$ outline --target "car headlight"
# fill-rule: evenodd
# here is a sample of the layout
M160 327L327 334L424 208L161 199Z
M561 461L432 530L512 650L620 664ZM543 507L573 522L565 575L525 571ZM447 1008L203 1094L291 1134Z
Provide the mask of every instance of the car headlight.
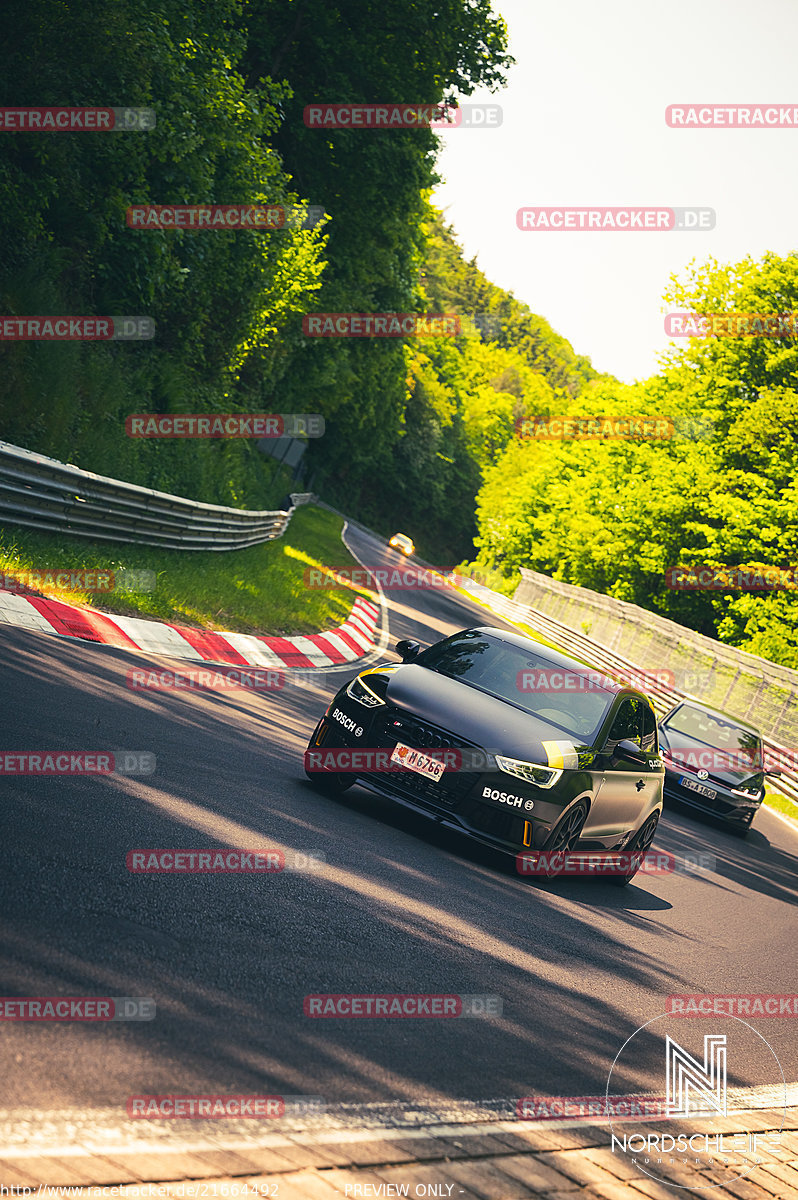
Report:
M737 788L730 788L732 794L748 799L758 800L763 791L761 788L752 788L741 787Z
M352 699L364 706L371 708L385 704L385 700L383 699L373 691L363 682L362 678L358 676L353 679L346 689L346 694Z
M495 755L495 761L500 770L537 786L548 789L555 785L563 773L562 769L555 769L535 763Z

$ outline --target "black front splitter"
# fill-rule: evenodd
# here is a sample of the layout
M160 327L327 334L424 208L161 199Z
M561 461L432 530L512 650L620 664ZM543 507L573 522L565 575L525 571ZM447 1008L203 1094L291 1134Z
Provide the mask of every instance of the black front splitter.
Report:
M357 776L355 782L366 790L386 798L443 827L460 834L475 842L515 860L519 854L532 852L534 847L516 847L511 844L498 842L475 830L458 820L453 818L451 813L433 806L428 807L376 783L371 776Z

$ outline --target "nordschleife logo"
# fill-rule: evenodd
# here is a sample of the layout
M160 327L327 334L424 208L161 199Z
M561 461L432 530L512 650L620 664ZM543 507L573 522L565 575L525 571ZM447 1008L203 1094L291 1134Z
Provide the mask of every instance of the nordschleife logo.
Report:
M609 1074L605 1099L611 1138L609 1150L641 1173L663 1185L684 1191L706 1192L744 1178L767 1157L779 1159L781 1126L788 1101L788 1090L781 1064L770 1043L750 1024L738 1017L714 1015L709 1034L693 1026L687 1030L685 1020L667 1013L651 1019L628 1038L616 1056ZM665 1105L649 1105L650 1116L632 1121L615 1101L630 1092L651 1098L664 1097ZM763 1131L762 1113L771 1119L776 1109L783 1115Z

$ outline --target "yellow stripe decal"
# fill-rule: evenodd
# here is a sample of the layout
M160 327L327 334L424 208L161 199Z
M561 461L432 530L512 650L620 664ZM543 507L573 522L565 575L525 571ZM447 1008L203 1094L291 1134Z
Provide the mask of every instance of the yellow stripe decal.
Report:
M547 756L548 764L552 769L576 769L578 765L578 757L574 745L568 741L544 741L542 744Z
M542 745L547 757L548 765L553 768L557 768L561 769L564 767L562 754L559 748L559 743L555 741L543 741Z

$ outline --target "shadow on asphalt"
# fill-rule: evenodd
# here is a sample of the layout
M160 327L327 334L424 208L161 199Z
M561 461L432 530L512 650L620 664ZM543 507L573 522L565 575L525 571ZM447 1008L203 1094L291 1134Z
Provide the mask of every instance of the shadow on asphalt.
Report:
M150 778L4 777L0 815L3 909L2 953L5 995L154 996L158 1007L155 1021L106 1025L20 1024L4 1026L5 1102L8 1107L33 1103L44 1093L53 1107L119 1105L131 1094L234 1092L323 1096L327 1102L437 1102L454 1097L601 1094L618 1047L644 1019L663 1010L666 995L697 990L679 967L681 949L701 945L701 935L677 931L668 921L676 902L659 899L645 882L623 889L598 881L527 882L496 855L362 791L333 800L315 791L302 776L301 754L319 713L318 697L273 697L130 692L125 671L143 660L126 652L13 631L0 636L6 700L3 739L6 750L156 750L159 768ZM718 873L689 886L740 889L796 904L796 857L766 844L738 842L727 835L696 838L696 824L670 816L657 845L676 853L708 847L718 856ZM275 845L326 856L325 870L256 877L238 875L140 876L127 871L124 858L131 848L269 847ZM303 1000L310 993L381 993L486 994L503 998L499 1020L314 1020L304 1015Z

